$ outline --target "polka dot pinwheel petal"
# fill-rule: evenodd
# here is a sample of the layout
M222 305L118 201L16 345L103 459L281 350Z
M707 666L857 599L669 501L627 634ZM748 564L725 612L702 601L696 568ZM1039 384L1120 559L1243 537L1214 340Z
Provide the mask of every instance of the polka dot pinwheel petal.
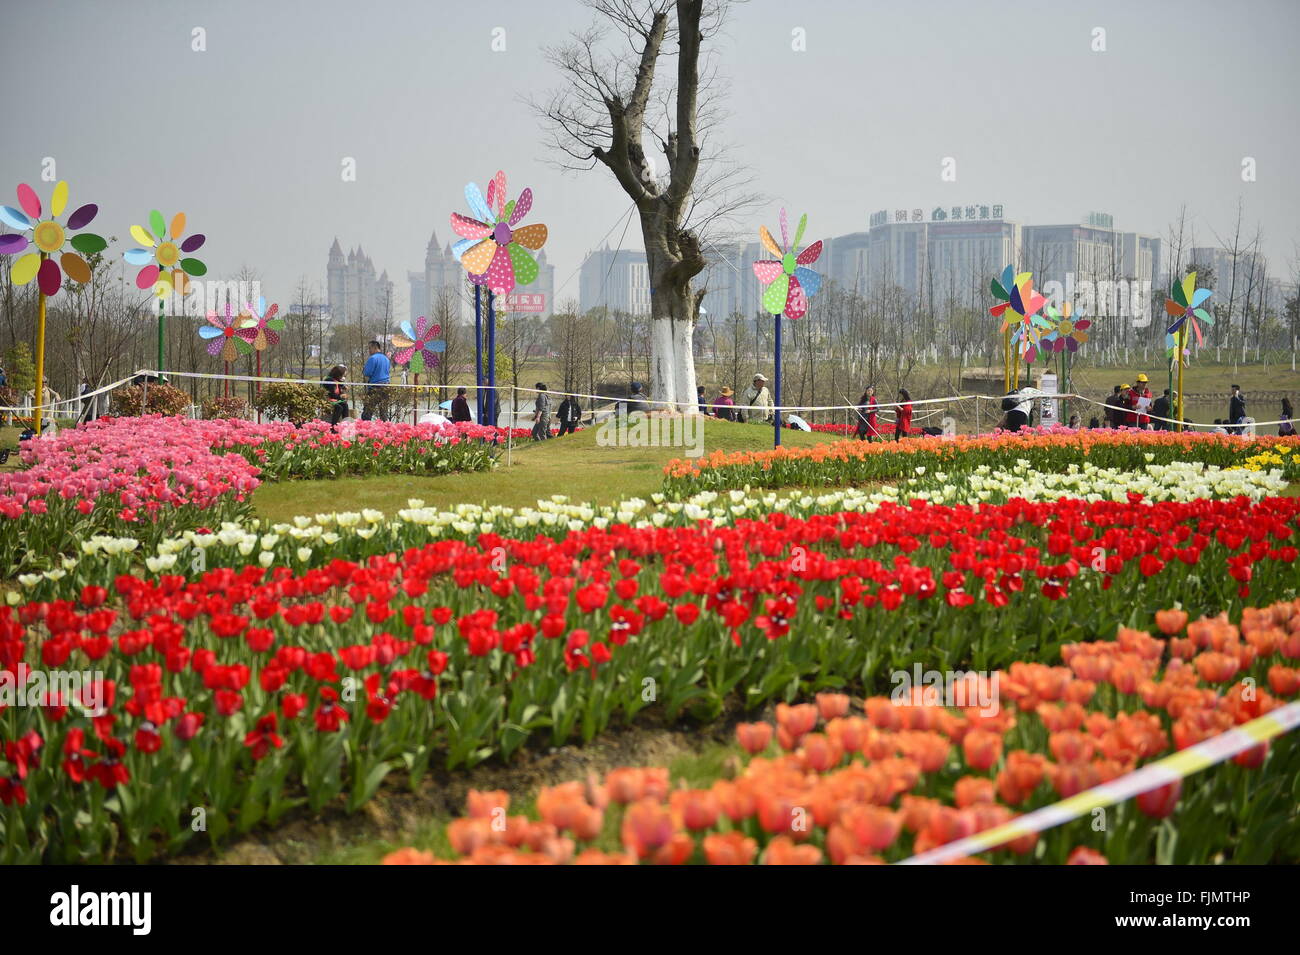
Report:
M531 190L525 187L518 200L506 200L507 181L503 171L498 171L489 183L486 200L475 183L468 184L464 192L476 219L453 213L451 217L452 229L463 238L455 244L454 251L475 285L485 286L495 294L508 294L519 284L527 285L535 281L540 271L537 262L527 250L539 250L547 239L547 228L542 223L515 228L530 210L534 199Z
M258 303L248 303L240 317L244 319L243 327L238 329L237 334L242 341L247 343L250 349L258 352L279 344L280 340L279 332L286 326L284 320L276 317L278 313L278 304L273 304L268 308L264 297L259 297Z
M818 260L824 246L820 239L799 252L797 247L806 229L807 215L803 214L795 231L794 243L787 248L777 245L772 235L765 225L758 227L761 245L779 260L760 260L752 264L755 276L766 287L762 299L764 310L775 315L783 314L792 319L802 318L807 312L808 299L820 289L822 282L820 274L807 267ZM779 216L783 240L789 241L788 217L785 210L781 208Z
M243 312L236 315L228 302L222 315L210 310L206 315L207 325L198 327L198 335L209 342L207 350L210 355L220 358L224 362L233 362L239 358L243 341L239 333L253 317ZM245 349L252 350L245 344Z
M83 256L94 255L107 247L107 242L100 236L88 233L69 234L90 222L97 212L97 205L87 204L74 211L65 225L56 221L67 208L70 191L66 181L59 181L53 188L49 210L50 218L42 219L42 204L34 189L25 183L16 189L20 209L6 206L0 208L0 221L18 232L0 237L0 255L17 256L11 268L10 276L15 285L25 285L36 279L42 295L49 297L58 293L65 277L80 285L91 280L92 270ZM74 251L64 251L65 245L70 245ZM22 233L31 232L30 238Z

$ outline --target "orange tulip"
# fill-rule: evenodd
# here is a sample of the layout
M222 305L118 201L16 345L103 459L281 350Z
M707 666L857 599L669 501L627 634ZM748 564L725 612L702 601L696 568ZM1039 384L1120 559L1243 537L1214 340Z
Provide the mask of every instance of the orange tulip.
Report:
M843 757L843 751L830 739L823 733L809 733L802 738L802 747L800 751L804 764L810 769L818 773L824 773L832 769L839 764Z
M782 835L775 838L769 843L765 855L765 865L815 865L820 864L822 855L821 850L814 846L796 844L790 837Z
M1089 737L1082 733L1075 731L1052 732L1049 736L1049 747L1055 759L1061 763L1072 763L1083 762L1091 760L1095 747Z
M619 853L607 853L594 849L588 849L577 856L572 864L579 865L637 865L637 858L631 854Z
M757 844L755 840L746 836L741 831L734 830L724 833L713 833L705 836L703 842L704 852L709 865L751 865L757 853Z
M1171 815L1176 807L1181 794L1181 780L1175 780L1170 783L1142 793L1136 797L1137 806L1142 813L1150 818L1163 819Z
M776 705L776 719L778 727L784 730L796 741L815 727L818 720L818 712L816 707L811 704L788 705L781 703Z
M492 818L494 809L507 810L510 803L509 793L503 790L489 791L482 791L470 789L467 795L467 809L469 817L478 818Z
M448 839L453 849L459 856L470 856L480 847L495 841L495 834L488 819L463 817L452 821L447 828Z
M739 723L736 727L736 737L739 744L746 752L752 755L764 751L770 743L773 733L773 728L771 724L764 722L756 722L754 723Z
M1209 683L1225 682L1233 678L1239 670L1239 662L1235 657L1228 654L1216 652L1206 652L1198 655L1193 662L1202 679Z
M994 799L994 782L986 777L966 776L958 780L954 788L954 801L959 808L966 808L978 803L992 803Z
M903 827L903 815L887 808L869 805L857 805L844 810L841 816L839 825L852 836L857 852L861 853L869 849L879 851L886 849L895 842Z
M816 704L822 719L826 721L839 717L843 717L849 712L850 704L850 697L845 694L822 693L815 696Z
M1300 691L1300 668L1289 668L1278 664L1269 668L1267 676L1269 685L1273 692L1279 696L1291 696Z
M1188 614L1184 611L1175 609L1156 611L1155 618L1156 624L1162 633L1171 636L1181 632L1188 622Z
M716 823L720 813L718 799L712 790L702 789L675 790L670 797L670 804L688 830L697 831L712 828Z
M381 865L432 865L438 863L431 852L407 847L387 854L383 859Z
M999 734L984 730L974 730L967 734L963 742L963 751L967 764L976 771L985 771L992 767L1001 757L1003 741Z
M651 799L645 799L629 804L625 812L622 827L622 841L625 848L639 858L644 859L656 850L668 844L676 831L671 814L667 807Z
M1066 865L1109 865L1108 861L1105 856L1094 850L1081 846L1075 848L1071 853L1067 861Z
M715 781L712 788L721 809L733 822L740 822L753 816L756 808L752 787L749 781L743 779L737 782L723 780Z

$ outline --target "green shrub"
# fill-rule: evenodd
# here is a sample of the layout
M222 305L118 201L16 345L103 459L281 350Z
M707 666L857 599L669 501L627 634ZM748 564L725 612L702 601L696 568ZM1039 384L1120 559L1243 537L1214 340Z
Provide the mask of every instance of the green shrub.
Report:
M255 408L270 417L288 420L298 425L322 416L332 404L322 389L298 383L277 382L268 384L253 402Z
M119 389L113 393L111 404L111 413L120 416L138 416L144 413L153 413L172 416L185 414L192 401L190 394L171 385L155 383L144 386L140 385ZM142 402L147 400L147 409L142 412ZM147 389L147 399L143 395Z

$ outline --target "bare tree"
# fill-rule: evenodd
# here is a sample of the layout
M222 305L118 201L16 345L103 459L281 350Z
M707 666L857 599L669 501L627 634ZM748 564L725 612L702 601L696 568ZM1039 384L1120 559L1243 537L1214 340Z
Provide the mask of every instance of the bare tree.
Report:
M702 143L718 116L711 94L715 72L706 56L701 73L703 45L722 27L728 0L584 0L598 17L595 25L546 53L566 83L543 103L533 104L549 125L563 168L585 169L604 164L636 206L651 276L651 323L650 396L686 409L694 405L696 389L693 336L703 289L692 289L692 278L707 267L701 235L711 222L726 219L755 200L752 195L736 196L740 169L703 154ZM656 72L661 59L677 56L675 83L656 91ZM667 161L668 176L660 176L644 144L648 135ZM615 51L607 40L610 31L620 34L628 49ZM665 47L676 40L676 54Z

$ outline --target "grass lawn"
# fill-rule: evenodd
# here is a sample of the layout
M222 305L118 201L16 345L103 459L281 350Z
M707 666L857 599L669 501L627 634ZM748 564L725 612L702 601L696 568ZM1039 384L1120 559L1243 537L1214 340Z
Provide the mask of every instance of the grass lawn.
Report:
M312 481L294 481L264 484L253 494L257 515L275 521L288 521L295 516L372 508L390 513L405 506L409 498L421 498L430 506L444 508L462 503L529 506L554 494L564 494L576 501L606 504L632 496L647 497L661 488L663 467L672 459L685 456L682 447L622 447L597 445L597 429L591 429L545 442L526 442L513 448L510 466L503 454L495 471L441 476L396 475ZM706 419L703 442L704 452L771 449L772 428ZM805 446L837 439L840 435L784 430L782 442L790 446Z

